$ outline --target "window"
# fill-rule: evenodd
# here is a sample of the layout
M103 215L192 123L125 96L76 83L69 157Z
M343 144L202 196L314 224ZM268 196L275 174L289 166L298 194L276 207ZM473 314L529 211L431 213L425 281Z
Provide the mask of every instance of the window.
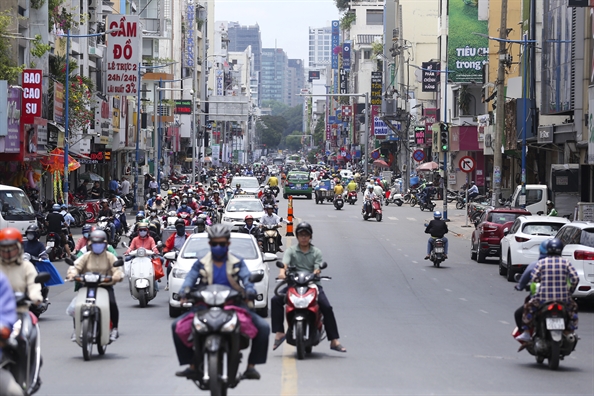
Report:
M519 228L521 224L521 220L520 219L516 219L516 220L512 226L509 232L509 234L515 234Z
M539 189L533 190L526 189L526 205L531 205L539 202L543 199L542 198L543 191Z
M559 223L548 223L544 222L542 223L529 223L524 225L522 232L526 234L534 235L549 236L555 236L563 224Z
M230 252L234 255L246 259L256 259L259 257L253 241L251 238L233 238L233 235L231 238L231 244L229 248ZM192 238L184 247L181 256L183 258L199 258L203 257L210 252L210 247L208 243L208 238Z
M371 59L372 52L373 51L365 49L367 50L362 50L363 55L363 59L367 60Z
M594 229L590 228L591 229L583 229L581 235L581 241L580 239L581 245L582 245L594 248Z
M515 221L519 214L511 213L490 212L487 221L490 222L497 224L506 224L504 223Z
M564 245L573 244L580 244L580 236L581 232L579 228L572 226L568 226L563 228L557 236L563 243Z
M381 10L367 10L366 15L366 25L383 25L383 11Z

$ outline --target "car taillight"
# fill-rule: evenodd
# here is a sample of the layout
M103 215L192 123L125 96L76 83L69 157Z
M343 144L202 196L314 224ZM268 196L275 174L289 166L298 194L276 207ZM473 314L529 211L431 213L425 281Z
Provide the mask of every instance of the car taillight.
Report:
M577 260L594 260L594 251L586 251L576 250L574 253L574 258Z
M526 242L530 240L530 238L526 238L517 236L515 238L516 241L521 243L522 242Z
M493 232L497 230L497 226L491 225L493 224L486 223L483 228L484 231L489 232Z

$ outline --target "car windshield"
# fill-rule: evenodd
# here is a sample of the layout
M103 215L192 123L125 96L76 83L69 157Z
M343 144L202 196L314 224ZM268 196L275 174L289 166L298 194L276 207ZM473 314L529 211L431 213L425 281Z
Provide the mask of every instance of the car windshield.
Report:
M594 228L591 228L587 229L583 229L581 235L581 242L580 240L581 245L587 246L593 248L594 248Z
M259 184L257 179L255 178L239 178L235 177L232 181L233 185L235 185L240 184L241 188L259 188Z
M31 220L35 219L35 212L28 198L24 192L19 190L9 191L3 190L5 191L0 191L0 205L2 216L5 220Z
M532 223L524 224L522 232L526 234L533 235L554 236L563 225L564 224L558 223L548 223L542 222L544 223Z
M491 212L488 217L486 221L491 222L497 224L504 224L508 222L513 222L520 215L522 215L520 213L516 214L517 213L509 213Z
M304 173L293 173L288 175L288 179L292 181L295 180L295 181L299 181L303 180L304 181L308 181L309 179L308 174Z
M242 258L250 260L259 258L254 241L250 238L233 238L232 236L229 249L232 254ZM208 242L208 238L191 238L185 245L181 253L181 257L187 259L196 258L196 259L204 257L208 253L210 252L210 246Z
M231 201L230 201L227 207L227 212L254 212L263 211L262 203L258 200L248 200L236 199Z

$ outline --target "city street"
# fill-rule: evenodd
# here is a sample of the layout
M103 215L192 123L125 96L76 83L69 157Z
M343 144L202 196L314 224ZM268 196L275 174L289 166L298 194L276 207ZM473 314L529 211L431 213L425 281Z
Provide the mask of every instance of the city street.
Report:
M551 371L526 352L517 353L518 344L510 335L514 327L513 312L524 301L525 293L515 291L512 284L499 275L495 259L482 265L470 260L468 236L473 228L461 228L463 212L450 207L451 229L459 235L449 235L449 259L438 269L424 259L427 240L423 223L431 219L432 214L406 205L384 207L383 222L361 219L360 194L358 203L338 211L329 203L318 205L312 200L294 198L295 223L308 220L314 228L313 243L321 249L328 267L324 274L334 278L323 286L334 308L342 342L349 352L341 353L330 350L328 341L322 341L304 361L296 361L295 348L285 344L273 352L271 334L267 365L257 367L263 378L258 381L243 381L229 394L246 395L409 395L413 394L466 395L486 394L593 395L594 389L594 303L580 304L579 342L575 352L560 363L559 371ZM81 348L71 341L72 319L64 312L74 294L72 283L50 289L51 305L40 321L43 359L41 395L172 395L205 394L190 381L173 376L179 369L171 337L166 292L162 291L144 310L129 294L127 279L116 286L120 317L120 339L108 347L105 356L98 356L95 349L92 361L83 361ZM279 215L287 217L287 201L281 198ZM278 270L271 262L271 291ZM65 274L67 265L59 261L55 266ZM283 248L295 243L295 238L285 238Z

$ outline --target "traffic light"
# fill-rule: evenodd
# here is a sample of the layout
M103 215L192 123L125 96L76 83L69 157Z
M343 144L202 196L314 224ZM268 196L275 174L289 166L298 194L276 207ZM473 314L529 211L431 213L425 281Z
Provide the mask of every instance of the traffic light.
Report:
M441 123L440 128L440 138L439 136L440 142L440 151L443 152L448 152L449 150L449 125L446 123Z

